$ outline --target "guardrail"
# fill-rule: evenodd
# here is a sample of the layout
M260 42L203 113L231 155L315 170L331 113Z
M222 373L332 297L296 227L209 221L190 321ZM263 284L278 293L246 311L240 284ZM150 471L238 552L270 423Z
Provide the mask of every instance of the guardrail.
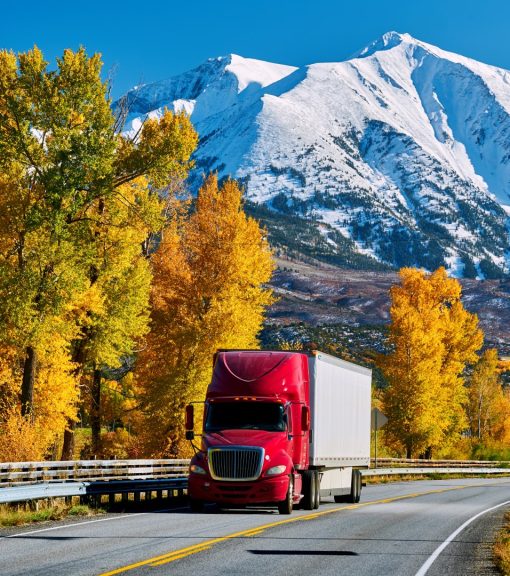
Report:
M71 461L16 462L0 463L0 488L39 483L84 482L167 478L186 477L189 464L189 459L164 459L156 460L140 459L138 460L95 460ZM501 468L510 467L510 462L488 461L472 461L407 459L377 458L378 468L438 468Z
M0 488L0 504L20 502L50 498L69 498L75 496L85 497L86 493L86 483L67 483L65 484L34 484L26 486L18 487Z
M173 460L163 459L161 460L101 460L67 461L21 462L0 463L0 488L16 486L32 483L60 483L74 481L103 481L147 479L181 477L186 475L190 460L186 459Z
M114 502L116 495L120 495L125 502L132 493L135 503L143 493L146 501L152 499L153 493L158 498L182 497L187 487L187 475L189 459L173 460L97 460L85 461L0 463L0 503L10 503L49 498L69 498L77 495L83 501L99 504L103 495L107 495L110 503ZM450 474L510 474L510 467L505 467L509 462L476 461L385 459L378 459L378 464L388 465L384 468L373 468L361 471L363 477L406 475Z
M184 492L187 488L187 477L177 478L142 480L128 480L104 482L85 482L79 483L75 482L46 484L46 483L4 488L0 488L0 504L23 502L34 500L61 498L71 499L74 495L80 497L80 503L87 503L97 506L101 505L103 496L108 496L108 501L110 505L116 502L116 496L120 495L124 504L132 493L134 502L139 502L143 493L145 502L152 500L154 495L156 499L180 497L184 497Z
M167 497L182 497L187 487L187 475L189 459L167 460L141 460L106 460L19 462L0 463L0 503L10 503L51 498L71 498L78 495L81 501L96 504L100 503L103 495L107 495L110 503L114 502L118 494L125 502L131 493L135 502L139 500L143 493L145 500L150 500L155 493L156 498Z

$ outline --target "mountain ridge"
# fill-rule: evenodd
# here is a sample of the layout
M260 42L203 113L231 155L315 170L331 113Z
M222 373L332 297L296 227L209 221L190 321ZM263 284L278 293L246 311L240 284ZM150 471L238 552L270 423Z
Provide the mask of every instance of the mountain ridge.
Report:
M160 115L164 107L189 112L201 138L195 157L196 167L190 178L190 188L197 189L204 172L217 171L220 177L232 176L243 181L248 201L264 205L276 214L297 216L313 223L327 244L340 246L338 233L351 243L353 251L390 266L416 265L430 270L444 264L454 276L486 278L508 275L510 246L508 224L510 206L510 72L457 55L396 32L389 32L346 61L314 64L299 68L235 56L210 59L196 69L166 81L133 89L125 96L130 109L127 130L136 130L146 115Z

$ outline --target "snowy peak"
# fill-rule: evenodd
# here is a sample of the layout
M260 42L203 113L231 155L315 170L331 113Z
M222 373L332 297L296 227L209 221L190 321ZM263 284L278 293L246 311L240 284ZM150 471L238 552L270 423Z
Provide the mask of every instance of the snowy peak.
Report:
M449 59L456 62L465 61L466 63L469 59L451 52L448 52L438 47L420 40L407 33L402 33L391 31L386 33L355 54L352 58L365 58L382 53L386 52L398 47L412 51L417 48L424 50L439 57Z
M370 56L377 52L391 49L399 45L403 42L411 43L416 42L413 37L406 33L402 34L394 31L391 31L384 34L379 38L372 42L365 48L355 54L354 58L361 58Z

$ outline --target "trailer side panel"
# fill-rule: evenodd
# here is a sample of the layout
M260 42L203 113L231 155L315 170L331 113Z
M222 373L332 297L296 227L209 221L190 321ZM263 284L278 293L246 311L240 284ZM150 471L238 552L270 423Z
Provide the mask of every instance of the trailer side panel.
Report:
M326 468L352 467L368 467L370 463L370 422L371 400L371 370L359 366L319 352L309 359L310 374L311 416L312 431L310 446L310 466Z

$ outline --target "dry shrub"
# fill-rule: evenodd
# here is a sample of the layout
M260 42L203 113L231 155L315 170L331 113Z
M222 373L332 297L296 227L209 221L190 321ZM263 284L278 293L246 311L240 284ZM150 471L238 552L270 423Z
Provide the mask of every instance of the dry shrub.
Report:
M5 416L3 422L0 423L0 462L8 462L39 461L43 459L53 439L43 432L37 422L33 423L29 417L23 417L12 408Z
M457 460L465 460L471 458L471 439L467 438L461 438L443 447L439 447L434 457L438 459Z
M60 520L68 516L91 516L104 513L104 509L92 508L84 505L74 504L67 505L62 499L55 501L39 501L34 508L34 501L26 504L12 505L0 505L0 526L19 526L37 522L43 522L51 520Z
M79 453L81 459L90 459L97 458L106 460L136 458L140 456L137 453L133 454L133 448L135 440L133 436L124 428L118 428L114 431L105 432L101 433L99 450L95 453L92 453L90 438L90 430L83 430L88 434L80 433L80 448Z
M101 457L107 459L124 459L129 458L130 454L129 454L131 443L132 443L130 434L123 428L118 428L113 432L106 432L101 435Z

